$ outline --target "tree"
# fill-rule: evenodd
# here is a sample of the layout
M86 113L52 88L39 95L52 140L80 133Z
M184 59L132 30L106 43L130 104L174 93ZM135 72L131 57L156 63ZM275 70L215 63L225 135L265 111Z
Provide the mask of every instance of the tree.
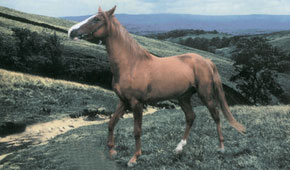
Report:
M271 94L278 97L282 94L283 90L282 89L276 80L277 76L274 71L278 69L277 61L279 58L279 52L268 43L267 43L265 39L258 37L253 38L242 38L237 42L236 46L236 50L233 55L235 71L239 72L231 77L231 81L235 81L238 83L237 86L245 97L254 104L268 104L272 99Z

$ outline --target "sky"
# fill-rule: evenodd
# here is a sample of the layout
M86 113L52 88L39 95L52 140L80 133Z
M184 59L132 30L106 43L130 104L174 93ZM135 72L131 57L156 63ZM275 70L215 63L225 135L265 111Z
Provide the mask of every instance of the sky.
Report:
M189 14L208 15L237 15L260 14L286 15L290 15L290 0L0 0L0 6L4 6L10 8L30 13L43 15L56 17L67 16L72 16L89 15L97 13L98 8L100 5L104 11L110 9L115 5L117 5L116 13L137 14L167 13Z

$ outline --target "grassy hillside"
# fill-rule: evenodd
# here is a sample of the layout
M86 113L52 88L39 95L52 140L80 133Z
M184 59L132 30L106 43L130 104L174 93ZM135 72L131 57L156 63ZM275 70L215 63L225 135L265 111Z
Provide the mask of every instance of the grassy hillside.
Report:
M13 72L5 71L7 70L0 69L0 118L1 116L0 125L0 135L5 135L5 134L10 122L10 126L17 125L21 125L25 126L33 123L44 122L70 115L81 115L88 109L97 113L100 108L105 110L107 114L112 113L115 109L117 102L117 98L113 92L94 86L90 86L67 81L57 80Z
M281 31L283 32L279 32L268 34L263 35L268 39L271 44L275 46L288 53L290 53L290 45L289 47L290 41L290 31Z
M134 169L200 169L204 170L211 169L223 169L227 170L238 169L289 169L290 137L290 125L288 120L290 119L290 106L278 106L256 107L235 106L231 108L234 115L237 119L246 126L247 130L246 135L242 135L237 132L222 118L223 132L225 139L225 154L220 154L216 151L218 144L216 129L214 123L205 107L198 107L194 109L197 115L188 143L184 148L184 152L180 155L175 155L173 151L182 136L185 122L184 117L180 109L169 110L165 109L156 112L152 115L145 116L143 120L143 134L142 139L143 149L143 153ZM46 144L25 148L14 153L8 156L0 162L0 166L4 169L93 169L133 169L127 167L126 164L134 150L133 123L133 119L124 119L119 122L116 131L116 138L118 154L115 160L110 161L108 157L106 148L107 128L107 124L87 126L70 131L51 140Z
M259 36L267 39L273 46L277 47L281 50L285 51L286 53L290 53L290 49L289 45L290 41L290 30L285 30L287 31L282 31L270 33L254 35L250 35L250 37L255 36Z
M31 14L22 12L15 10L0 6L0 16L4 14L12 16L21 18L25 18L35 22L48 24L54 26L65 29L65 28L70 27L71 23L71 21L69 21L57 18L44 16Z

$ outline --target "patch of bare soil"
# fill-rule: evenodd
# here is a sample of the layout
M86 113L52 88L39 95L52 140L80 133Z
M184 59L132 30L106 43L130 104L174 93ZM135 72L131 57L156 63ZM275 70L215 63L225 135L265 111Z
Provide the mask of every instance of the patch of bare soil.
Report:
M69 131L83 126L96 125L105 123L109 121L109 116L98 115L98 117L94 120L88 119L88 117L79 117L75 118L67 117L57 120L54 120L49 122L36 124L27 126L25 131L22 133L15 134L0 138L0 161L4 159L7 156L18 150L25 149L31 146L39 145L43 145L48 143L48 141L59 135L63 134ZM150 114L154 113L157 109L150 107L149 106L144 114ZM123 118L128 118L132 117L132 114L125 114Z

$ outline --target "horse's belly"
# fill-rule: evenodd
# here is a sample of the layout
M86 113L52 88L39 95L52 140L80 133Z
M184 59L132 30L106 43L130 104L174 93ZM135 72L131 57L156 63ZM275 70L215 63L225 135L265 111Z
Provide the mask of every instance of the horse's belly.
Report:
M149 89L148 87L147 95L145 95L145 100L150 101L156 101L169 99L173 98L177 98L186 92L191 88L194 87L192 79L187 79L186 76L176 77L175 77L171 75L168 75L158 79L156 81L152 81L150 85L147 85L151 87Z
M157 59L157 61L145 66L143 65L139 66L137 71L128 78L128 76L120 77L120 96L121 96L129 100L133 98L146 102L152 102L174 98L177 98L195 86L195 80L194 73L191 67L187 64L180 61L175 58L167 59Z

